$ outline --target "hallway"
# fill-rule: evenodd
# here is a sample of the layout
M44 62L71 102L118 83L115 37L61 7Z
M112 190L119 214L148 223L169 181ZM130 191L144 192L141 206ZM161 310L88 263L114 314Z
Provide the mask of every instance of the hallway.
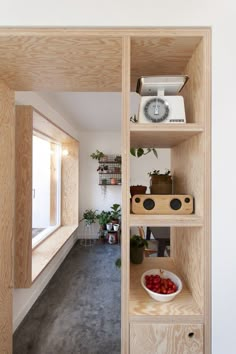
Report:
M97 244L91 247L83 247L77 242L64 261L15 333L13 342L14 354L120 354L120 270L115 267L115 261L120 255L120 245Z

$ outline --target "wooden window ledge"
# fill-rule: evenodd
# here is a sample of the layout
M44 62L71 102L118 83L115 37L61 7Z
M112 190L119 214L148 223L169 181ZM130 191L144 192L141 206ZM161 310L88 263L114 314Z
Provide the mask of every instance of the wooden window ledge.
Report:
M76 229L77 229L78 225L66 225L68 226L63 226L56 230L53 234L40 244L36 248L32 250L32 281L33 283L36 279L49 263L56 255L67 241L68 241L73 234Z

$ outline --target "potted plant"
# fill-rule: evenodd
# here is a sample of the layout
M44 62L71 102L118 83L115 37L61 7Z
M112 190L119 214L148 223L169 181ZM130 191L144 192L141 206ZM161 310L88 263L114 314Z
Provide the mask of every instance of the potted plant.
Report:
M117 155L114 160L115 162L120 163L121 163L121 155Z
M90 157L93 159L95 159L99 161L106 156L105 155L103 152L102 152L98 150L96 150L96 152L91 154Z
M172 178L170 170L167 169L165 173L163 174L160 173L160 170L153 170L153 171L148 173L148 174L150 178L150 190L151 194L172 194Z
M84 213L83 214L83 219L80 221L85 220L86 225L90 225L96 222L97 218L97 210L90 209L86 209Z
M111 222L114 224L119 224L119 220L121 215L121 208L120 204L116 204L116 203L112 205L111 210Z
M97 215L97 219L99 223L101 229L104 230L106 229L106 225L110 223L111 221L111 212L109 211L104 211L104 210L99 214Z
M139 235L132 235L130 239L130 261L134 264L140 264L143 262L144 254L144 250L148 245L147 241Z

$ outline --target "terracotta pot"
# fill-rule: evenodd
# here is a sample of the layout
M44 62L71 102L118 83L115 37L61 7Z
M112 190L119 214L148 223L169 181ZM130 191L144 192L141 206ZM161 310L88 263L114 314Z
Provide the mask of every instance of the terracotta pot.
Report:
M139 185L135 185L137 186L130 186L130 193L132 197L137 194L145 194L147 189L147 187L145 186Z

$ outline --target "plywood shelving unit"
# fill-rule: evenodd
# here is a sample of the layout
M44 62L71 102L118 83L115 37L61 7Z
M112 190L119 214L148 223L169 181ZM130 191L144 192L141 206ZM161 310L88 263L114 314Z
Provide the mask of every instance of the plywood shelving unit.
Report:
M5 99L5 92L24 91L122 92L122 264L121 305L122 303L121 354L157 353L176 354L202 353L211 354L211 290L210 286L211 242L210 212L211 148L211 87L211 30L206 28L70 28L37 29L33 28L1 28L0 33L1 42L0 55L0 73L4 88L1 92L1 97L4 102L4 109L0 111L0 118L4 119L7 112L14 112L14 100ZM195 199L195 214L184 216L139 216L130 214L129 188L130 176L130 144L135 147L141 144L145 147L171 148L171 169L176 179L176 193L192 194ZM184 125L147 124L131 124L129 120L130 114L130 92L135 92L137 80L140 76L186 74L191 78L183 90L187 120ZM171 226L171 257L168 261L161 259L146 260L141 267L130 267L129 252L129 242L130 226ZM4 280L3 287L4 302L0 302L2 317L1 328L0 345L7 353L11 353L11 319L12 275L14 266L11 221L6 225L4 220L14 220L13 202L9 202L9 207L1 223L4 230L1 243L6 254L0 276ZM140 284L140 274L148 267L163 267L174 270L184 281L184 291L170 304L154 304L145 294ZM0 181L0 186L6 193L4 184L8 177L11 184L14 171L8 176L7 172L12 170L14 164L10 158L14 154L8 143L13 140L14 130L13 120L11 115L9 132L3 132L5 137L9 139L6 144L8 161L4 161L4 174ZM77 200L62 218L65 225L71 224L78 213ZM69 184L64 186L66 195L72 192L71 186L74 182L65 167L65 176ZM20 283L29 286L27 278L19 274ZM9 201L14 199L14 184L13 182ZM29 269L26 258L24 262L25 270ZM9 275L5 276L4 270L9 269ZM64 199L64 205L68 205L68 200ZM71 169L71 160L67 167ZM28 176L21 176L26 181ZM27 148L24 153L27 158Z
M187 123L178 125L168 124L146 124L130 123L128 129L129 143L127 147L146 147L171 148L171 170L175 180L175 194L193 194L195 201L195 212L191 215L135 215L128 213L127 217L129 226L171 226L171 259L157 258L145 259L142 265L130 265L130 272L128 296L129 309L130 339L129 346L130 354L134 354L147 352L151 354L162 352L168 354L179 353L210 353L210 288L209 284L210 270L210 123L210 31L207 29L200 31L192 29L188 33L176 30L174 36L161 31L154 36L131 37L131 49L130 53L131 61L130 75L131 91L134 90L134 84L138 76L179 73L188 75L190 79L182 93L185 100ZM172 271L180 276L184 284L183 292L170 303L158 303L152 300L141 287L140 280L142 274L146 269L161 268ZM185 348L181 348L179 332L173 325L181 323L184 328L189 330L183 335L188 339ZM140 339L141 333L147 333L147 328L154 333L152 337ZM194 323L197 327L193 328Z

